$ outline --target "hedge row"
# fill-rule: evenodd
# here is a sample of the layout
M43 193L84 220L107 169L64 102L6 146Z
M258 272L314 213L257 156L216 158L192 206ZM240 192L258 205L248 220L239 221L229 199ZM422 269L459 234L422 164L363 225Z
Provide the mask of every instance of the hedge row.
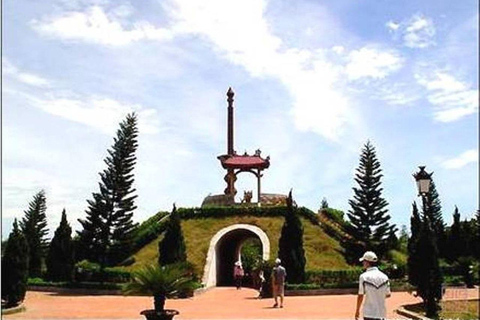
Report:
M58 282L46 281L40 278L29 278L27 282L27 286L50 287L68 288L83 289L108 290L121 290L122 284L118 283L114 283L86 282Z
M165 222L169 219L164 219L170 212L159 212L148 219L141 224L137 227L135 237L133 249L133 253L135 252L158 237L166 228L166 224Z
M75 266L75 270L74 277L75 281L80 282L99 282L120 283L124 283L129 281L131 276L130 272L118 267L110 267L104 268L103 272L102 272L99 264L95 263L85 260L78 262Z
M250 206L246 207L236 206L231 206L229 207L215 207L193 208L179 208L178 213L182 219L190 219L223 217L240 216L251 216L270 217L285 216L287 212L287 207L285 206L264 207ZM310 210L304 207L295 208L296 213L311 221L313 223L318 225L319 222L317 214Z

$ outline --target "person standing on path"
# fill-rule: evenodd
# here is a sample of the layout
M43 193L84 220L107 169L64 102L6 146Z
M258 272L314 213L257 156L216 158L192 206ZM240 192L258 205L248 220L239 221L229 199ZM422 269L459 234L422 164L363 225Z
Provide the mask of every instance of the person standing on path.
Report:
M237 261L236 263L235 261L234 272L233 271L235 282L237 289L241 289L243 277L244 275L244 271L243 269L240 261Z
M286 275L286 271L284 267L282 266L281 265L281 260L277 258L275 261L275 266L272 271L272 287L273 295L275 303L274 303L273 307L276 308L278 307L278 297L280 297L280 308L283 308L284 296L284 287Z
M389 279L387 275L386 275L377 268L378 259L375 253L371 251L366 251L360 261L364 264L362 266L367 270L359 276L359 288L356 307L355 318L357 320L360 318L360 310L363 300L365 300L363 308L363 320L378 320L385 319L386 315L385 299L391 296Z

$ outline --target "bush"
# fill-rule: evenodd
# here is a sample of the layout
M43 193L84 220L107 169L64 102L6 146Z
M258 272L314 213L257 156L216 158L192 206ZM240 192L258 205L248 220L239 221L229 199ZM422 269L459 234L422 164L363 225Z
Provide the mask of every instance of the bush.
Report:
M116 283L111 283L89 282L78 282L74 283L70 282L62 282L46 281L40 278L29 278L27 282L28 286L51 287L67 288L101 290L119 290L122 288L122 284Z
M91 262L87 260L82 260L75 265L75 280L78 282L99 282L122 283L130 281L130 272L123 269L119 267L107 267L102 271L99 264Z
M354 269L338 270L312 270L306 271L306 284L314 284L319 286L322 288L326 288L351 286L354 283L358 283L359 276L364 271L358 267Z

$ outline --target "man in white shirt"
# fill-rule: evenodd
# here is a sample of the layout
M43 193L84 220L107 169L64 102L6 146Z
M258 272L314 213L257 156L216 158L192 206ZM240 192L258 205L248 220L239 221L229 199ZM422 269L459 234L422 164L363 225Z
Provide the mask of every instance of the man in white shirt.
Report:
M375 253L371 251L366 251L360 260L363 264L366 271L359 276L359 289L356 308L355 319L359 319L361 305L365 296L365 302L363 308L363 316L364 320L378 320L385 319L386 315L385 299L391 296L388 276L383 273L376 267L378 259Z

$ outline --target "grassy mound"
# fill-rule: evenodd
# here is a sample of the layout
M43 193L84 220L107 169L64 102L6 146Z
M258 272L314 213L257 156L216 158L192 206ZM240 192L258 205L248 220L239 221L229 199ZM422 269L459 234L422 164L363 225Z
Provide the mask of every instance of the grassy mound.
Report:
M183 219L181 223L187 250L187 255L188 261L192 262L197 273L202 277L205 262L210 242L213 236L219 231L224 228L234 224L248 224L256 226L265 231L270 241L271 258L275 258L278 251L278 241L284 220L284 216L269 216L240 215L236 216L204 217ZM345 269L349 267L341 253L341 248L338 242L326 234L319 225L312 222L312 220L301 216L301 220L304 228L304 247L307 261L306 270L321 269ZM155 263L158 259L158 242L162 239L163 235L161 235L143 247L134 254L135 263L127 267L128 270L134 270L146 264Z

